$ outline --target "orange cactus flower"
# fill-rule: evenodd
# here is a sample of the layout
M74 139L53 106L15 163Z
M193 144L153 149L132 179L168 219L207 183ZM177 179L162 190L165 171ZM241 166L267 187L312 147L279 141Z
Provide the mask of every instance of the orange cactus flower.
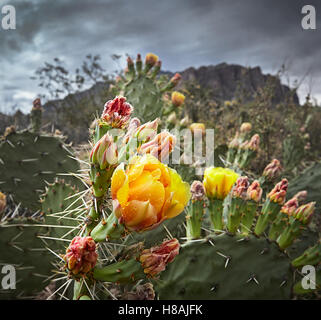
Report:
M184 209L190 198L190 194L189 185L183 181L176 171L168 167L153 156L149 154L144 154L146 155L133 157L126 169L123 164L119 165L114 172L111 182L111 191L113 202L113 206L116 217L122 221L129 230L141 231L153 228L157 226L163 221L174 217L180 214Z

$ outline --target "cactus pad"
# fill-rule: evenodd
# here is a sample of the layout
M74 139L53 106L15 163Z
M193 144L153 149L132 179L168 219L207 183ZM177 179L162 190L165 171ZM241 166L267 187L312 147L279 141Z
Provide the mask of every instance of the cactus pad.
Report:
M70 153L61 139L53 136L38 135L25 130L24 132L13 133L7 136L5 140L0 145L0 160L1 189L8 194L13 194L15 201L23 206L36 211L40 209L39 196L44 189L45 185L45 181L52 182L57 173L76 172L79 168L78 163L69 157ZM76 179L72 178L73 182L76 183Z
M270 242L265 239L252 236L246 239L238 235L236 236L222 235L224 236L216 236L206 239L202 242L198 241L189 242L182 246L181 252L162 275L156 286L160 299L233 299L290 299L292 286L292 276L290 260L278 247L276 243Z

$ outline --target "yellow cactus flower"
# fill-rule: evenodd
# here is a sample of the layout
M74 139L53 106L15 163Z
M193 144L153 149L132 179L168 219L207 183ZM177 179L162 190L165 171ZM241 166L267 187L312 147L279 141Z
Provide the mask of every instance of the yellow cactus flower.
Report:
M189 185L183 181L177 172L159 161L159 160L150 154L146 154L132 158L129 164L125 169L123 163L117 167L112 177L111 184L111 190L114 212L117 218L130 230L141 231L153 228L160 224L164 220L172 218L180 214L184 209L190 198L190 194Z
M145 64L152 66L154 66L158 60L159 59L158 56L152 53L148 53L145 58Z
M232 170L227 168L215 167L210 167L205 169L203 183L206 191L206 195L210 198L214 198L216 199L223 200L228 194L239 176L239 175Z
M205 132L205 125L202 123L193 123L190 125L190 129L193 133L198 130L202 132L203 135Z
M185 100L185 95L177 91L173 91L171 96L171 100L174 106L178 107L184 104Z
M244 122L244 124L243 122L240 128L240 132L243 133L249 133L252 129L252 124L248 122Z

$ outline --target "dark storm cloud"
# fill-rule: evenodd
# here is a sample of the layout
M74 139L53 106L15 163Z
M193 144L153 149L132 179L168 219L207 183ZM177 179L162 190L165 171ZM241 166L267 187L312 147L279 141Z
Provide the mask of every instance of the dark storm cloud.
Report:
M45 61L49 61L57 56L63 59L71 69L75 68L87 53L101 54L106 70L116 69L109 56L114 53L144 54L151 51L157 53L163 61L164 70L182 70L187 67L214 64L222 62L237 63L251 66L260 65L265 72L275 72L284 61L291 62L292 76L300 78L310 69L315 80L314 94L321 96L321 82L317 79L321 78L320 40L321 16L321 2L317 1L284 0L280 1L262 0L227 0L223 1L205 0L85 0L68 1L64 0L24 0L22 1L4 1L0 4L13 4L17 12L17 29L12 31L0 31L0 62L1 66L0 99L7 106L17 103L24 107L30 104L32 98L38 91L37 87L29 78L35 69ZM304 31L301 27L301 7L307 3L316 6L318 30Z

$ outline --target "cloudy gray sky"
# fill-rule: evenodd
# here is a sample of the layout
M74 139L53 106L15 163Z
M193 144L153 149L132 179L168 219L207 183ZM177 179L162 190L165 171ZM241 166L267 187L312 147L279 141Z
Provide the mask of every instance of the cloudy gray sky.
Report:
M315 0L176 0L16 0L9 1L0 0L0 7L11 3L16 9L17 30L0 30L0 110L10 112L15 105L25 112L29 110L32 101L39 91L35 82L30 79L34 71L46 61L51 61L55 56L65 60L67 68L73 69L80 64L86 54L90 53L102 55L102 65L108 70L115 70L116 66L110 58L110 54L131 54L153 52L159 55L162 61L164 70L179 71L191 66L196 67L224 62L253 66L259 65L265 73L275 73L284 61L289 66L291 80L300 79L308 73L305 83L300 89L301 100L310 88L313 95L321 102L321 0ZM303 30L301 26L302 13L301 9L306 3L316 7L317 30Z

